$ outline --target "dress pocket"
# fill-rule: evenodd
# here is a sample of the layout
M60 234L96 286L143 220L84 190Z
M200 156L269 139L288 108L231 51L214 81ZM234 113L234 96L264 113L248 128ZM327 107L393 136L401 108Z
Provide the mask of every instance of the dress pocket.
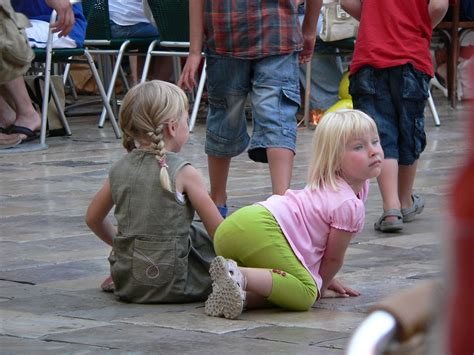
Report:
M171 238L160 240L146 240L137 238L134 242L132 257L132 274L134 279L143 285L158 286L169 283L175 276L176 270L176 266L182 264L178 259L176 244L176 240Z

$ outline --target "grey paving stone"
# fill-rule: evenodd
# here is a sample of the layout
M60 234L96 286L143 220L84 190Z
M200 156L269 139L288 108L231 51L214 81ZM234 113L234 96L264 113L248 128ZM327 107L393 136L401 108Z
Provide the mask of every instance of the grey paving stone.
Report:
M310 346L303 344L291 344L284 342L266 340L262 339L242 338L239 333L220 335L205 333L153 327L131 326L122 324L88 330L82 330L61 334L56 334L46 338L49 340L70 342L81 338L83 344L103 347L106 346L113 349L120 349L125 352L130 351L141 353L153 353L174 354L178 353L193 354L215 353L250 354L286 354L290 353L305 354L343 354L339 349L332 350L324 347ZM129 339L136 339L132 343Z
M0 336L0 342L1 348L0 353L3 355L26 354L42 354L46 355L55 354L81 354L85 355L90 354L111 353L111 349L107 347L103 347L89 346L82 344L62 342L48 341L37 339L32 339L20 338L9 336Z
M457 110L450 109L443 98L435 97L442 123L441 128L434 127L428 116L426 123L428 144L419 162L414 189L426 198L425 211L399 233L387 234L374 231L373 225L382 212L382 201L376 181L371 181L364 229L350 244L345 264L337 277L362 293L360 297L345 299L321 299L307 312L287 312L276 308L244 312L238 320L207 317L203 312L203 303L179 305L136 305L119 302L113 295L100 292L99 285L109 273L108 255L110 248L93 235L84 223L84 214L93 196L103 183L111 164L125 154L120 141L116 139L107 123L105 129L97 130L97 116L70 118L73 137L48 137L48 150L36 152L0 155L0 354L58 353L71 354L177 354L229 353L238 354L343 354L350 336L372 306L385 297L429 279L443 279L446 268L447 247L450 223L448 199L449 187L467 149L463 141L466 106L461 103ZM271 187L267 164L251 162L245 153L232 160L228 188L228 205L231 212L241 207L264 199L270 195ZM312 131L299 128L292 183L293 188L304 188L311 151ZM204 152L205 122L201 119L182 152L202 174L208 185L207 160Z

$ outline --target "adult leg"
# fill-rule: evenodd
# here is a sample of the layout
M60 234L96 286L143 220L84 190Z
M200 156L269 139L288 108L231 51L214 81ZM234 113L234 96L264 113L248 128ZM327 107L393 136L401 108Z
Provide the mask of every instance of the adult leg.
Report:
M154 57L152 63L152 71L153 79L161 80L166 81L171 81L173 76L173 58L164 56Z
M169 81L169 83L172 79L173 71L173 57L159 56L157 57L152 57L151 62L150 71L148 72L148 76L151 80L156 79L156 80ZM138 64L137 62L138 69L135 71L140 73L140 77L143 70L144 62L144 57L138 57Z
M0 126L3 130L4 129L12 125L16 119L16 113L12 108L5 100L2 95L2 93L0 90Z
M38 130L41 126L41 120L40 116L33 106L30 97L29 97L23 77L22 76L3 84L6 93L11 100L13 104L16 115L15 121L11 124L28 128L32 131ZM21 134L20 137L25 140L26 135Z

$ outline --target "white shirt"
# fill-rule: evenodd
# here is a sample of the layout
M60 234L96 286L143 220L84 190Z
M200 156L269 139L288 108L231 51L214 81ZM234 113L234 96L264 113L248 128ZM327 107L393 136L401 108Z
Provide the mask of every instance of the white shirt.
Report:
M110 20L117 24L117 25L126 26L134 25L141 22L147 23L151 22L146 18L144 13L143 4L142 0L109 0L109 12Z

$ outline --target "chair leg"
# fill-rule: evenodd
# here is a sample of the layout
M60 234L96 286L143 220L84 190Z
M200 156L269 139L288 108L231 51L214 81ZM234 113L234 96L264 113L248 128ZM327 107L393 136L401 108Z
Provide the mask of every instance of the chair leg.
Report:
M447 96L448 98L448 92L447 88L444 87L435 76L430 81L430 89L432 85L433 86L440 90L446 98Z
M121 65L119 69L120 76L126 91L128 91L130 90L130 86L125 74L124 70L123 69Z
M178 81L181 75L181 68L180 57L174 56L173 57L173 73L175 81Z
M46 146L46 140L47 118L49 95L51 78L52 56L52 45L53 33L50 28L48 35L48 39L46 49L46 57L44 73L44 87L42 101L41 123L40 138L40 146ZM56 11L53 10L51 17L51 21L55 21L56 17Z
M430 90L428 90L429 97L428 98L428 102L433 118L435 125L435 126L439 127L441 125L438 113Z
M77 91L76 91L74 82L71 76L69 75L68 74L66 80L69 84L70 88L72 97L73 97L74 101L77 101L78 99Z
M72 63L66 63L63 74L63 85L65 85L67 83L70 70L71 64Z
M119 72L119 70L124 53L126 48L130 42L131 41L127 40L121 46L119 52L117 56L116 61L108 89L107 94L107 102L111 102L110 101L114 92L115 82ZM99 128L103 128L105 121L107 112L105 107L103 107L99 122ZM109 116L109 120L113 118Z
M145 82L146 80L150 65L151 61L152 54L151 53L159 42L156 40L155 40L151 42L148 48L146 57L142 73L142 76L140 82L141 83Z
M193 131L197 117L197 115L199 108L206 79L206 61L204 61L204 62L197 91L196 96L194 103L190 121L189 130L190 132L194 132Z
M100 79L98 72L92 57L90 53L86 50L84 53L87 59L98 88L101 97L105 108L109 117L109 120L113 128L115 135L117 139L121 138L121 133L116 120L115 116L108 100L101 80Z

